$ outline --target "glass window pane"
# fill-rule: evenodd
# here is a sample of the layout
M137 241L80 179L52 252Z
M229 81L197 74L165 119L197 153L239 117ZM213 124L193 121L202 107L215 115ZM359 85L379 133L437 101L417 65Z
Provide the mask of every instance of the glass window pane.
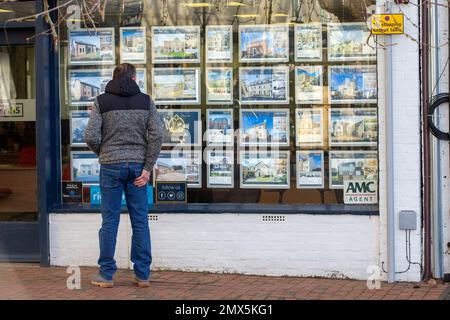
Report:
M37 221L36 146L36 132L35 123L36 119L35 100L34 47L25 45L12 45L0 47L0 182L0 221Z
M108 2L105 19L93 15L98 29L94 30L87 19L71 19L69 28L61 28L61 92L62 100L63 180L80 179L86 181L85 202L89 204L89 184L93 182L74 173L77 165L73 160L88 149L78 139L73 128L80 129L87 123L79 119L86 117L96 95L101 93L116 64L125 61L133 63L138 67L138 80L141 90L150 94L157 105L166 130L163 149L152 177L152 182L180 179L188 183L188 203L230 203L344 205L344 184L359 179L378 182L378 129L376 56L375 43L367 27L365 6L373 5L376 1L266 1L250 1L222 2L217 6L208 1L163 1L133 0ZM183 144L183 152L170 152Z

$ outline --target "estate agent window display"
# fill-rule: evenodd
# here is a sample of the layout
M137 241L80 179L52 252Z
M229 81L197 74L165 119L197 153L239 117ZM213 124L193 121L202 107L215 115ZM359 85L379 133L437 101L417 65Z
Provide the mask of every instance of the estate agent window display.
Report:
M140 26L121 26L118 16L115 23L99 27L62 30L61 54L63 126L64 153L63 158L63 180L83 181L85 193L84 202L90 203L90 188L98 184L98 160L85 146L82 135L94 97L103 92L116 63L129 61L138 67L137 81L141 91L151 93L165 127L163 149L152 174L153 185L158 181L187 181L189 203L257 203L262 205L289 204L342 205L344 180L353 177L378 180L378 123L376 57L375 45L363 17L358 21L264 24L263 20L245 24L236 18L232 24L219 23L200 26L184 19L181 25L156 25L147 23L154 20L147 11Z

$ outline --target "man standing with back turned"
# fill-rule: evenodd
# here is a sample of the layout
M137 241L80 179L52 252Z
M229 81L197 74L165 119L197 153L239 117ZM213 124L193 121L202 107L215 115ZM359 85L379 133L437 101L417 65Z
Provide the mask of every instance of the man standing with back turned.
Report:
M99 273L92 278L91 283L101 287L113 287L113 277L117 269L114 256L121 210L122 193L125 192L126 200L133 232L132 238L131 259L134 264L135 282L139 287L149 287L151 252L150 233L147 216L148 211L147 194L147 184L153 167L161 150L162 136L162 126L152 99L148 95L141 93L136 81L136 70L134 66L124 62L114 69L113 78L106 86L105 93L98 96L95 101L85 133L85 140L90 149L98 155L101 166L100 173L100 184L102 200L102 224L99 233L100 255L98 262L100 266Z

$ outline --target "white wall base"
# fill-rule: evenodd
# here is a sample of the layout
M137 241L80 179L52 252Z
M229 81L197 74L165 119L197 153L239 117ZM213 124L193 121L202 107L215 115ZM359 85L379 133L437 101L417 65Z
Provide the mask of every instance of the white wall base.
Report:
M50 214L49 220L50 258L51 265L58 266L97 266L97 261L99 257L99 248L98 231L101 225L101 214ZM128 216L122 214L118 234L116 250L116 260L118 268L125 268L129 267L129 242L130 244L128 233L130 226Z
M286 221L278 222L262 221L263 214L158 214L158 221L150 221L153 252L152 269L196 271L266 275L310 276L337 278L346 278L364 280L368 279L367 268L371 265L379 266L379 216L333 215L284 215ZM51 266L97 266L98 252L98 231L101 221L101 214L50 214L50 244ZM119 268L130 268L129 260L131 229L127 214L122 214L117 246L116 257Z

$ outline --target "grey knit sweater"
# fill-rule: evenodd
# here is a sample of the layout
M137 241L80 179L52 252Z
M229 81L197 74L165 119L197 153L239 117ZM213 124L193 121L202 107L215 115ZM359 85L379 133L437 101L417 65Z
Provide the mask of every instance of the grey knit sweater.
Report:
M104 94L98 96L94 103L88 124L85 130L85 140L89 148L98 155L100 164L112 164L126 162L143 163L146 170L151 171L157 159L161 149L163 129L155 106L152 100L148 95L141 93L136 83L130 78L119 78L108 83Z

